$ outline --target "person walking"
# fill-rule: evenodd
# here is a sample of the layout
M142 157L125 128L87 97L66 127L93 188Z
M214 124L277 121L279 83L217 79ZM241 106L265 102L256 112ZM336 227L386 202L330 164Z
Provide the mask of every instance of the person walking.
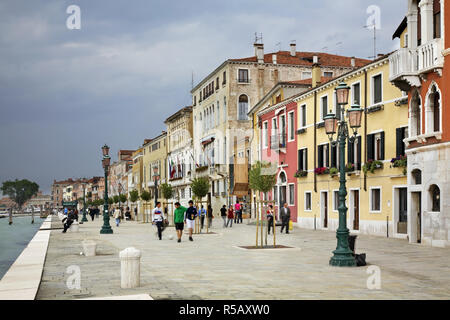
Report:
M70 225L74 222L75 218L74 210L73 212L71 209L67 215L67 217L63 219L64 227L64 231L63 229L62 233L66 233L67 229L69 229Z
M207 215L208 221L208 228L211 228L212 224L213 214L213 210L211 205L208 205Z
M161 209L161 202L157 201L156 206L152 211L152 224L157 226L157 232L159 240L162 240L163 223L164 219L164 215Z
M234 206L230 205L228 210L228 214L227 216L228 218L226 227L228 227L229 224L231 228L233 223L234 213L233 207Z
M286 228L286 234L290 233L289 232L290 211L290 207L289 209L287 203L284 203L284 207L281 210L280 215L282 223L281 229L281 233L282 233L284 228Z
M204 222L206 214L206 210L204 208L202 204L201 207L199 210L198 214L200 217L201 228L202 230L204 226Z
M224 206L220 209L222 220L223 218L224 226L223 224L224 229L226 227L226 223L227 213L226 205L222 205Z
M189 206L186 211L185 220L185 222L189 231L189 240L192 241L193 241L192 235L195 223L196 216L198 215L197 210L193 205L193 201L191 199L189 202Z
M134 220L137 220L137 216L138 212L137 211L137 207L135 207L134 210Z
M273 226L274 220L274 216L273 207L270 203L269 208L267 211L268 230L268 234L270 234L270 232L271 228L275 228Z
M131 214L130 209L131 208L127 207L125 213L125 219L127 220L131 220Z
M120 223L121 214L120 209L116 207L114 210L114 217L116 222L116 226L119 227Z
M91 217L91 221L94 221L95 213L95 209L93 209L92 207L88 209L89 214Z
M179 244L181 241L182 235L184 227L184 224L186 220L186 213L187 209L184 207L178 202L175 203L174 219L175 227L177 235L178 240L177 241Z
M239 214L241 209L241 205L239 204L239 200L237 200L235 206L235 210L234 221L235 223L239 223Z
M100 214L100 209L97 207L95 207L95 214L98 219Z

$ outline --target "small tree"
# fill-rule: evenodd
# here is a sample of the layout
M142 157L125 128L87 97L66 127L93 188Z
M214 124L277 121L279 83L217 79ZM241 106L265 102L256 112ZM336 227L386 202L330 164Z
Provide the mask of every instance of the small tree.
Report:
M120 194L119 198L121 203L125 203L127 200L127 195L125 194Z
M258 161L254 164L249 172L249 184L250 188L257 191L258 200L260 197L260 192L265 193L273 189L276 183L276 174L272 174L270 171L270 163L263 163ZM261 247L263 242L263 229L262 218L261 221ZM257 239L255 244L258 245L258 223L257 225L256 230L256 235ZM274 248L275 246L275 227L274 229ZM259 214L258 213L257 218L258 216L257 223L259 219Z
M173 197L174 193L173 187L169 184L165 183L160 185L160 189L162 193L164 199L171 199Z
M209 179L205 177L200 177L202 178L195 178L192 182L191 186L192 192L196 198L200 200L205 196L207 195L209 191L210 185Z
M139 192L137 190L133 190L129 192L129 200L133 203L135 203L139 198Z
M143 192L142 190L141 196L140 196L142 200L146 203L151 200L151 196L149 192L144 190ZM143 220L145 223L145 210L144 208L143 216Z
M120 199L118 195L114 195L116 196L113 196L113 203L115 203L116 204L117 202L118 204Z
M39 185L34 182L27 180L28 179L18 180L13 181L5 181L0 189L4 195L7 195L11 200L15 202L19 210L21 211L24 204L34 196L36 195L39 190Z
M115 202L114 201L113 197L109 197L108 200L108 204L111 205Z

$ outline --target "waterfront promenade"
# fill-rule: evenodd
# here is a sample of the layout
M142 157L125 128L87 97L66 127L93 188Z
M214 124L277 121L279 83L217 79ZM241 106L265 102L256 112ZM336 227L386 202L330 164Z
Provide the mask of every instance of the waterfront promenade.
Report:
M222 220L216 217L212 231L217 234L194 235L194 243L184 234L182 244L169 239L169 234L175 236L175 231L172 227L165 231L162 242L157 239L154 226L137 222L123 222L119 228L113 226L114 235L99 235L102 219L80 225L80 233L63 233L59 230L52 230L42 278L36 299L75 299L148 294L154 299L355 299L450 299L450 250L408 244L406 240L360 235L357 241L357 252L366 252L368 264L378 266L381 271L381 290L369 290L367 286L367 267L347 268L330 267L327 263L336 244L334 232L308 230L295 228L290 234L277 234L278 243L296 248L280 250L246 250L237 247L255 244L255 226L239 224L227 229L222 228ZM141 287L134 289L121 289L119 251L132 246L142 251L141 268ZM69 289L65 284L70 275L66 271L69 266L79 266L81 273L80 289ZM97 257L87 257L80 255L83 239L92 239L98 242ZM60 226L54 217L53 228Z

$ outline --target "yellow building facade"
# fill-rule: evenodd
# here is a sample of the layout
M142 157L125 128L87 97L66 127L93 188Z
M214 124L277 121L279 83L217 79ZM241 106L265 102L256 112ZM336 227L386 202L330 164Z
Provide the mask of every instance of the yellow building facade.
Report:
M407 137L408 117L407 97L398 89L389 82L389 56L384 56L362 67L312 89L295 98L298 108L297 138L298 144L297 198L298 210L298 225L307 228L336 230L338 226L338 211L339 169L339 145L333 146L325 132L323 117L331 111L337 115L337 107L335 89L341 82L345 82L350 88L348 109L352 103L358 104L364 109L361 126L352 144L347 140L345 154L347 189L346 205L348 209L347 216L347 226L352 233L360 233L398 237L403 238L407 236L407 180L401 158L405 153L403 138Z
M159 190L160 185L167 182L167 149L168 145L167 140L167 134L164 130L160 135L146 142L142 147L142 173L143 189L150 192L152 200L145 204L145 213L150 215L150 210L154 207L155 189L155 177L154 168L157 168L157 174L160 176L157 182ZM158 201L163 201L161 194L158 189Z

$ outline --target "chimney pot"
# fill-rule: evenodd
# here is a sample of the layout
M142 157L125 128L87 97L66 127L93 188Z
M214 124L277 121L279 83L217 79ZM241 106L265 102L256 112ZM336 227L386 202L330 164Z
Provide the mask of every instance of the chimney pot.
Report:
M275 54L273 54L272 57L273 64L277 64L277 55Z
M351 66L354 67L356 66L356 61L355 57L352 57L351 60Z
M318 56L313 56L313 64L318 64Z
M262 44L256 43L254 44L255 52L255 56L257 57L258 63L264 63L264 45Z
M290 45L290 55L294 57L296 56L296 43L292 42Z

